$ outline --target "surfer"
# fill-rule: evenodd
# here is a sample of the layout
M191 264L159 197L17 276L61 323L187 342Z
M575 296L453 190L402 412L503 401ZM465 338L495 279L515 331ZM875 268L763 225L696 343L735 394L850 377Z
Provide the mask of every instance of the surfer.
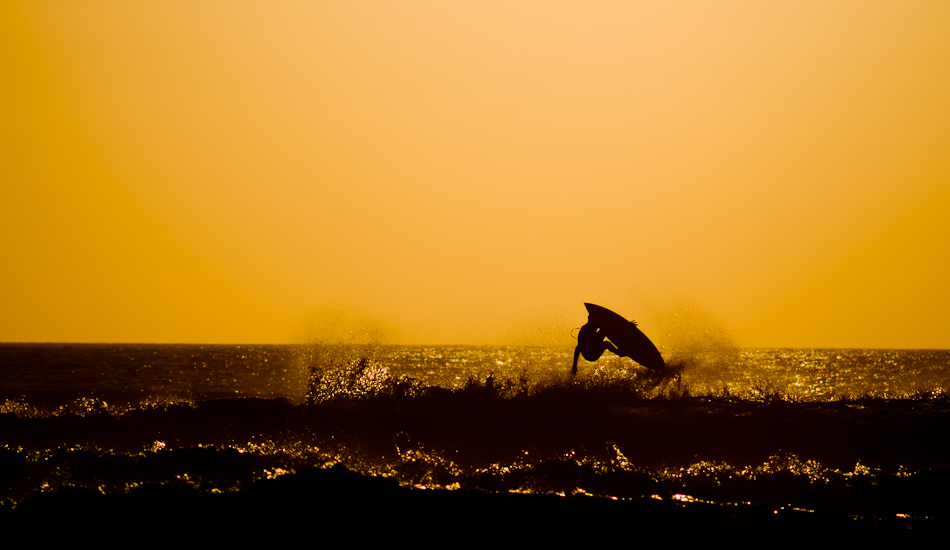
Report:
M654 345L637 327L636 323L625 319L612 311L594 304L584 303L589 313L588 323L582 326L578 334L571 372L572 376L576 376L579 357L583 355L586 360L592 362L600 358L606 350L622 357L628 357L653 370L662 371L666 365L661 355Z

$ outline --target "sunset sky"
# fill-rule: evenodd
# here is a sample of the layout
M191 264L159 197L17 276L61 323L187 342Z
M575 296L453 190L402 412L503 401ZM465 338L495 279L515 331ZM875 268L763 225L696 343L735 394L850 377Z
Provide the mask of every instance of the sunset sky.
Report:
M950 1L929 1L422 1L100 1L3 1L0 13L0 341L278 343L313 337L407 343L572 344L570 330L586 322L583 301L599 303L637 322L661 346L687 333L714 331L740 346L950 348Z

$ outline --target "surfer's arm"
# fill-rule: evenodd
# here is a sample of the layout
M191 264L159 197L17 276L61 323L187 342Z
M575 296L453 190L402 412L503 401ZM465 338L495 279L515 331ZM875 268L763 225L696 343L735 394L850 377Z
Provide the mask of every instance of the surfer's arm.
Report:
M579 343L575 349L573 360L573 364L571 372L571 376L576 376L577 372L577 368L579 357L581 350Z

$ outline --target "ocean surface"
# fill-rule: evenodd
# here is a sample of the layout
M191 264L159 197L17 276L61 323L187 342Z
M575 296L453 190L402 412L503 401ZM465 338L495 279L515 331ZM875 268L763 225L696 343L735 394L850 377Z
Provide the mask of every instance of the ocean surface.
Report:
M554 347L313 345L180 345L154 344L0 344L0 395L11 400L26 394L52 404L55 398L65 399L57 405L66 406L71 399L106 395L126 403L152 398L205 399L219 397L285 398L297 403L304 400L312 367L340 365L355 358L365 358L388 376L411 376L428 385L452 389L460 388L472 377L482 380L491 374L500 379L516 379L525 372L530 382L563 378L570 370L573 348ZM824 349L731 349L710 351L681 359L683 381L700 394L724 390L741 396L767 387L807 401L862 396L895 397L950 388L950 350ZM627 358L603 357L594 364L581 360L581 377L635 376L642 368Z
M554 347L276 345L30 344L0 344L0 515L54 507L68 494L88 499L126 498L175 490L192 495L253 495L283 479L326 486L315 474L390 483L380 491L405 490L406 500L425 495L470 495L529 495L604 503L606 517L619 506L673 506L670 517L701 509L703 518L728 510L733 522L780 515L795 524L816 519L850 518L845 524L918 530L950 520L950 485L950 350L806 349L703 349L666 357L670 371L657 375L629 360L612 356L591 364L582 360L576 380L569 377L573 348Z

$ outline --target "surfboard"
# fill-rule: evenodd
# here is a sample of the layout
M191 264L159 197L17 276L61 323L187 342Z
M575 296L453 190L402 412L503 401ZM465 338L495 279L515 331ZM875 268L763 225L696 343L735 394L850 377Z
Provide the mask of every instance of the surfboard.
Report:
M590 303L585 303L589 316L589 322L601 327L604 335L617 347L618 355L628 357L640 364L654 370L661 370L665 368L665 362L657 348L644 333L639 330L636 325L609 309Z

